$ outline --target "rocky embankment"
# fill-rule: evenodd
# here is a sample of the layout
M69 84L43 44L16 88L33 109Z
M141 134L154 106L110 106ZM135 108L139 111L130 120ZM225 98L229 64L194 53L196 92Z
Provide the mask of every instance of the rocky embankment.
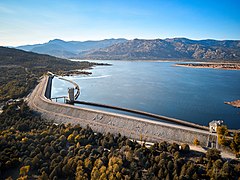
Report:
M88 75L93 74L91 72L83 71L74 70L72 71L64 71L58 72L58 75L61 76L68 76L83 75Z
M186 67L197 68L210 68L219 69L234 70L240 70L240 63L183 63L179 64L176 64L176 66Z

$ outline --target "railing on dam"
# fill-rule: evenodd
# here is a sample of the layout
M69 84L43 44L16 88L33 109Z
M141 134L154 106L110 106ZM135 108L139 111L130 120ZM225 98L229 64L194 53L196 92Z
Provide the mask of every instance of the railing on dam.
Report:
M64 80L73 84L75 89L77 90L76 95L75 93L74 98L75 100L79 97L80 93L80 89L78 85L78 84L73 81L62 77L58 77L59 79Z
M147 112L143 111L137 110L126 108L114 106L103 104L90 102L82 101L74 101L74 103L79 104L87 105L91 106L95 106L99 107L108 108L112 109L117 110L128 112L145 116L155 118L160 120L164 120L168 122L171 122L177 124L182 125L199 129L204 130L208 130L209 128L205 126L203 126L196 124L192 123L182 120L174 118L163 116Z
M45 96L49 99L53 99L66 98L64 97L66 96L61 97L57 97L51 98L51 93L52 83L52 79L55 77L59 77L57 78L68 82L74 85L74 87L77 91L75 95L74 96L75 101L79 96L80 94L80 88L77 83L76 83L73 81L59 76L52 73L53 72L49 72L47 73L49 78L47 87L49 88L46 89ZM64 100L65 101L67 99L64 99Z
M52 101L55 100L55 102L58 102L59 99L63 99L63 102L66 103L68 98L67 96L62 96L58 97L50 98Z

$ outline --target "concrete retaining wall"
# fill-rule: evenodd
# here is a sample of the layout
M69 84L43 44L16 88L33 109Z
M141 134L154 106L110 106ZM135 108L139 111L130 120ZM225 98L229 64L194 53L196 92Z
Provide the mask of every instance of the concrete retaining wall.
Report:
M49 79L47 82L47 87L45 91L45 97L48 99L52 98L51 97L52 81L53 77L48 77Z
M172 142L173 141L189 143L193 143L195 137L197 138L202 146L206 146L209 139L216 139L216 135L211 134L207 131L197 129L193 128L176 125L160 122L139 118L102 111L79 107L67 104L62 104L53 102L45 97L45 92L48 92L51 87L47 86L50 84L46 75L34 90L30 96L28 103L31 108L41 113L43 117L49 119L53 120L58 123L66 123L79 124L83 127L90 126L94 131L104 133L110 132L111 133L116 134L120 133L130 138L136 139L140 139L140 136L142 136L144 140L151 141L155 142L164 140Z

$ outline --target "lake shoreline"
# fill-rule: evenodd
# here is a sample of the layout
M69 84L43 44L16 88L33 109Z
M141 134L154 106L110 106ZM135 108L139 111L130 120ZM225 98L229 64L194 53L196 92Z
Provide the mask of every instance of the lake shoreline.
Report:
M175 66L182 67L197 68L202 68L200 69L205 68L216 69L231 70L240 70L240 63L186 63L182 64L175 64Z
M235 100L237 101L225 102L224 103L232 106L238 108L240 108L240 100Z
M223 119L229 128L240 127L237 123L238 119L238 109L225 105L224 101L236 100L239 99L237 90L239 87L238 79L240 78L240 71L214 71L183 68L178 68L173 65L180 62L161 62L149 63L145 61L104 61L102 62L112 64L112 66L96 66L88 72L93 73L88 76L82 75L70 77L69 78L79 84L81 88L81 94L79 100L84 101L88 101L140 110L186 120L192 122L199 123L202 125L208 125L209 122L215 119ZM66 95L67 90L67 86L60 82L54 80L55 86L53 87L54 97ZM224 89L226 86L231 88ZM219 100L220 96L223 100Z

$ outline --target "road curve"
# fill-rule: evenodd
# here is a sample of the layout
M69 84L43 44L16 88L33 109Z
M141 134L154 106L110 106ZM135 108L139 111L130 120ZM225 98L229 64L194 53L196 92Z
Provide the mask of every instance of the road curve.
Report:
M73 84L75 89L77 89L77 91L75 95L74 96L75 100L79 97L80 93L80 88L78 84L71 80L69 80L65 78L56 76L57 77L62 80L63 80L67 81Z

